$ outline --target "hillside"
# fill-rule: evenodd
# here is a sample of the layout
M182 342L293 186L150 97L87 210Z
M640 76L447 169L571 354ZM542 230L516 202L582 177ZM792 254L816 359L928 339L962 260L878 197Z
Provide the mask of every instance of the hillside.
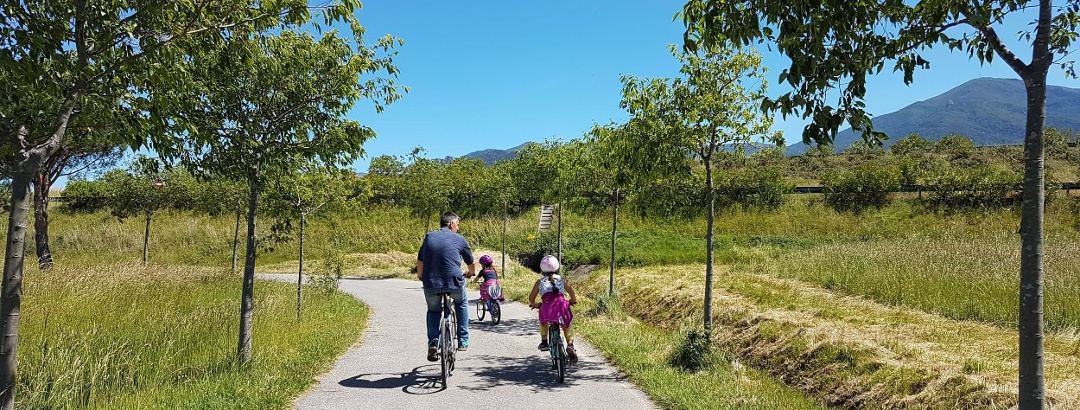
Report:
M972 138L977 146L1021 144L1024 135L1026 107L1026 95L1022 81L1014 79L978 78L967 82L933 98L911 104L895 112L873 117L875 129L886 133L890 139L885 142L886 146L914 132L928 139L937 139L947 134L954 133ZM1080 129L1080 88L1048 86L1046 127ZM849 128L838 133L835 145L839 151L861 137ZM799 155L807 150L807 146L800 142L787 147L788 155ZM799 136L789 136L790 140L800 140Z
M516 158L518 151L533 142L526 142L516 146L505 150L495 149L486 149L469 153L463 156L463 158L474 159L482 159L486 165L491 165L500 160L507 160Z

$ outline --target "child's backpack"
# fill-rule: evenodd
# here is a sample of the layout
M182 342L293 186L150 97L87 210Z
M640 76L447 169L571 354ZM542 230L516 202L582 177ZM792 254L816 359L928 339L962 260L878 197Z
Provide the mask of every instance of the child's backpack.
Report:
M493 299L500 299L502 295L501 285L492 283L487 289L488 296Z

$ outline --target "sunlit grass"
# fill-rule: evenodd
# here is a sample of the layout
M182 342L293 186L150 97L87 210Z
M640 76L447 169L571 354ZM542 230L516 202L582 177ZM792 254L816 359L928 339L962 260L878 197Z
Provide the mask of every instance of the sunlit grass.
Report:
M366 325L367 308L349 295L306 292L303 324L295 322L295 289L287 284L259 281L255 288L253 359L248 366L237 366L240 277L197 268L132 267L124 263L73 268L60 267L44 272L31 268L26 271L19 350L17 409L152 408L282 408L315 381L315 377L329 367L337 356L356 341Z
M1011 233L975 239L921 239L881 240L827 245L777 258L749 261L743 266L751 271L800 279L845 293L865 296L884 303L908 306L962 320L978 320L1012 328L1018 322L1020 239ZM1080 255L1080 242L1067 238L1049 237L1046 246L1044 305L1046 325L1052 332L1080 328Z
M671 367L666 360L675 342L675 332L659 328L628 318L619 319L604 315L589 317L582 316L575 324L594 346L601 350L607 358L628 374L629 379L644 390L660 407L668 409L817 409L826 408L808 399L764 373L736 364L726 363L699 372L691 373Z

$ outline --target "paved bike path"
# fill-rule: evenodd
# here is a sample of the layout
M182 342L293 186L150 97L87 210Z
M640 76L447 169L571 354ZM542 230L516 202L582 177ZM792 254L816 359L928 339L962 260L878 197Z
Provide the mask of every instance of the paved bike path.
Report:
M488 316L481 323L475 319L475 302L479 291L470 290L470 346L468 352L458 352L457 364L447 389L441 385L439 364L426 361L425 304L420 282L397 279L374 279L344 278L338 288L366 302L372 309L370 325L364 335L363 343L352 347L340 357L330 372L322 376L319 384L295 402L295 409L376 409L491 408L534 409L546 408L605 409L656 409L645 394L619 376L616 369L605 362L601 355L578 336L576 342L580 358L578 363L569 368L565 383L558 384L547 353L535 349L539 341L536 313L523 304L512 302L503 303L501 324L493 325ZM278 280L290 280L287 275L264 275Z

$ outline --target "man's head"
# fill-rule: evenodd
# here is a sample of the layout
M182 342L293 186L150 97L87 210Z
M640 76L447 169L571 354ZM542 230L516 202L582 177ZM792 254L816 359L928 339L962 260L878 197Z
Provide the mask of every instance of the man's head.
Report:
M441 227L448 228L452 231L457 232L458 227L460 219L458 215L449 211L442 214L440 222L441 223Z

